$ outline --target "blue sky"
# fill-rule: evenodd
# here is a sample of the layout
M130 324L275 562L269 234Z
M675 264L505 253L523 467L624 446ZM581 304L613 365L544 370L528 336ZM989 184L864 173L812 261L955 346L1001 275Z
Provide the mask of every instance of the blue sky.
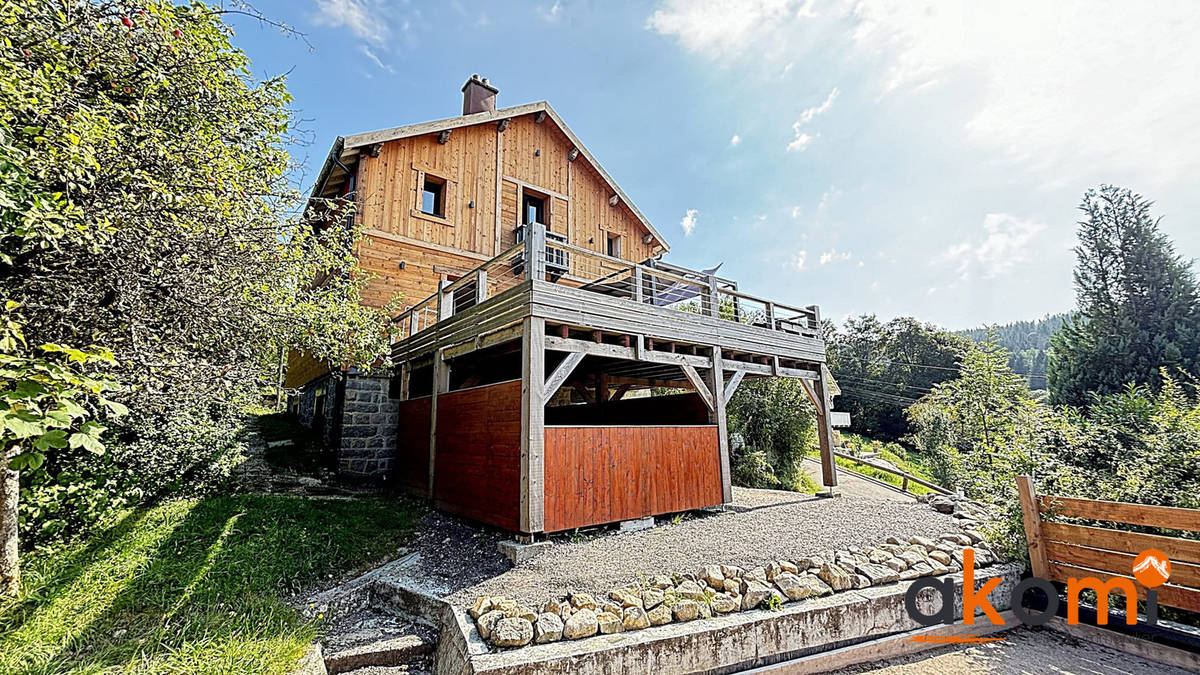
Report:
M911 315L952 328L1030 318L1073 307L1072 270L1076 207L1085 188L1107 181L1128 186L1156 201L1163 228L1187 258L1200 256L1200 39L1200 3L1010 2L1005 3L667 0L642 3L586 1L417 3L386 0L259 0L258 9L306 34L308 44L245 20L236 21L236 43L252 56L256 76L289 72L290 88L314 143L295 152L313 175L335 136L452 116L461 112L460 86L473 72L491 78L503 107L547 99L672 245L670 261L699 269L716 263L746 291L797 304L819 304L825 317Z

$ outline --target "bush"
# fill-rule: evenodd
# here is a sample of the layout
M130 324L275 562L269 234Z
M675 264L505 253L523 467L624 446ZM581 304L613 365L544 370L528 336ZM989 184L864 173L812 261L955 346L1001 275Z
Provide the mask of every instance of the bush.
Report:
M782 486L765 452L745 448L743 451L735 455L732 470L732 482L736 485L744 487L776 489Z

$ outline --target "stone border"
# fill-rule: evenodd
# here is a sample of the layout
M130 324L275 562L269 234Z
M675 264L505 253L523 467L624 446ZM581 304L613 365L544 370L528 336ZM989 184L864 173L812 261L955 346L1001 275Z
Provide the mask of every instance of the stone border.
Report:
M759 609L715 616L711 620L669 624L648 629L499 651L489 651L465 611L451 608L435 663L437 675L515 675L532 671L553 673L674 672L728 673L773 664L882 637L922 628L906 614L904 597L913 580L808 599L787 605L777 610ZM1007 610L1012 589L1020 579L1021 568L1006 564L979 571L974 581L977 589L993 577L1001 577L1001 583L987 596L998 611ZM918 605L925 613L937 612L942 606L941 596L926 588L918 596ZM955 583L955 618L962 618L962 574L945 575Z

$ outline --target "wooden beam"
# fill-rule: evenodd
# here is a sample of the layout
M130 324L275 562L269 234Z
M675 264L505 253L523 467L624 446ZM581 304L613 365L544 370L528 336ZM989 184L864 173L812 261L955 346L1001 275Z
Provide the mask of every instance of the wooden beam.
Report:
M411 367L409 362L405 362L400 365L400 388L399 397L401 401L407 401L410 397L410 389Z
M555 351L578 352L613 358L673 365L689 365L695 368L709 368L712 362L706 357L644 350L638 356L636 346L629 347L560 337L548 336L546 340L546 348Z
M681 367L685 375L697 393L711 412L717 411L716 403L712 394L694 366L682 363Z
M575 392L579 394L589 405L595 405L596 401L592 393L580 382L576 381L571 384Z
M519 339L523 332L523 324L518 324L489 333L478 336L471 340L457 345L443 348L443 355L446 360L451 360L476 351L514 340Z
M735 371L729 381L725 384L724 391L724 402L726 406L728 405L746 373L740 370L739 371Z
M830 412L832 408L832 397L830 393L829 383L832 379L828 368L822 363L821 368L821 378L812 384L815 396L822 404L821 408L822 412L817 418L818 436L821 458L823 483L831 492L837 485L837 468L834 455L833 427L830 421Z
M824 414L822 403L819 396L814 390L812 385L808 382L802 380L801 385L813 406L816 410L816 414L820 416Z
M544 393L547 398L554 395L584 358L585 354L578 352L570 352L549 377L545 380Z
M1044 579L1049 577L1049 570L1047 554L1041 531L1041 520L1036 499L1036 489L1030 476L1022 475L1017 477L1017 483L1031 565L1031 571L1033 575Z
M612 401L618 401L622 399L625 394L629 391L632 385L627 383L619 385L609 400Z
M709 372L709 384L711 389L710 422L714 422L718 426L719 465L720 476L722 487L723 503L733 502L730 458L727 426L725 386L723 380L724 374L722 352L720 346L712 346L712 367Z
M521 445L520 464L520 528L523 533L532 534L544 531L544 476L545 346L545 320L538 317L528 317L523 320L522 353Z
M435 498L436 441L437 434L438 406L439 394L447 392L449 383L450 369L449 364L444 360L443 353L439 350L434 352L433 357L431 407L430 418L428 472L428 493L431 503Z

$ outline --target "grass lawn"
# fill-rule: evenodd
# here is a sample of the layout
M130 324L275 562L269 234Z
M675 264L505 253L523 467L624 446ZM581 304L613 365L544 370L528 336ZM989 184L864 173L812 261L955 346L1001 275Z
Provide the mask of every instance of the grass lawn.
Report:
M183 673L287 673L317 635L319 626L298 616L284 601L293 594L351 574L389 558L410 531L423 508L410 501L380 498L336 500L281 496L242 495L179 501L123 514L110 528L77 545L50 553L31 554L24 559L24 585L22 597L0 604L0 673L124 672Z
M844 445L859 451L879 453L877 458L891 463L898 469L930 482L935 482L921 461L922 457L916 453L907 451L896 443L884 443L851 433L841 432ZM834 461L840 466L866 476L900 487L903 483L903 478L863 463L837 456ZM910 481L908 491L914 494L927 494L935 491Z

